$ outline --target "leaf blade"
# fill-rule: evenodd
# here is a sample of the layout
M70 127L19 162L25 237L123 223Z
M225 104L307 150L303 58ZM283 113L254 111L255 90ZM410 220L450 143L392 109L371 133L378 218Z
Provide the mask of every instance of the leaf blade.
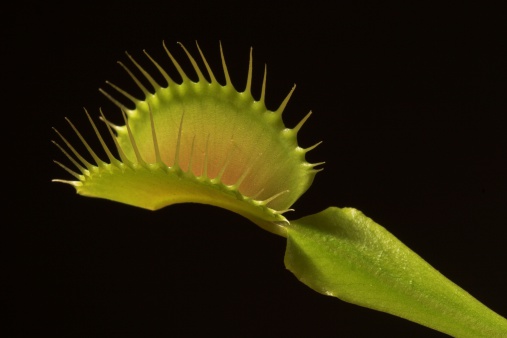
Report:
M331 207L317 214L293 221L288 229L288 239L285 260L286 267L298 277L302 282L318 292L339 298L351 303L398 316L456 337L507 337L507 320L495 313L445 277L386 230L356 209Z

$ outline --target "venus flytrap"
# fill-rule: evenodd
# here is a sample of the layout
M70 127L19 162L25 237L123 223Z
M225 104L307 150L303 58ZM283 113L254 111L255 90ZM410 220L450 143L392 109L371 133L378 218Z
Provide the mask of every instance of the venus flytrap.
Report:
M256 101L252 94L252 57L251 52L245 91L238 91L231 82L223 53L220 47L225 85L219 82L201 50L197 47L204 69L197 62L189 52L182 46L198 79L195 83L187 75L178 62L164 45L165 50L182 81L177 81L149 55L144 53L168 84L163 87L128 54L128 58L143 78L142 82L126 65L120 63L144 94L144 99L138 99L110 82L112 91L131 102L135 108L130 109L108 91L101 90L123 113L125 125L115 126L100 112L108 131L103 134L87 113L92 128L107 157L107 162L100 158L73 124L68 122L94 162L87 161L63 135L57 132L64 146L54 142L76 169L56 162L76 180L54 180L72 185L81 195L108 199L147 209L154 210L176 203L194 202L218 206L242 215L266 230L287 238L285 264L301 281L316 291L356 304L393 314L457 337L507 337L507 320L492 311L447 279L383 228L355 209L333 207L299 220L289 221L284 215L311 184L322 163L313 164L306 161L305 154L319 144L304 149L298 145L297 135L310 113L292 129L283 124L282 114L293 92L294 87L275 111L268 110L265 105L266 71L263 78L260 99ZM112 151L106 142L106 136L112 139L116 149Z

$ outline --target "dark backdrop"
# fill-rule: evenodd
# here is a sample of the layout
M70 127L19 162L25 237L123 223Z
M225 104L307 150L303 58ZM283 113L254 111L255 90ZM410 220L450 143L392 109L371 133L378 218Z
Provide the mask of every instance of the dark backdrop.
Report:
M68 133L65 117L84 124L83 105L96 117L101 106L112 115L118 113L97 90L107 80L129 85L116 60L126 61L125 50L143 61L142 49L163 60L162 39L177 53L179 40L195 51L196 39L212 62L218 63L218 43L221 39L235 81L245 81L249 48L253 46L257 85L265 62L268 66L268 108L275 109L294 83L299 85L284 116L287 126L293 126L311 109L314 113L300 134L300 144L307 147L322 139L324 143L308 155L311 162L326 161L325 170L318 175L313 186L296 204L292 219L319 211L331 205L356 207L376 220L444 274L503 316L507 316L506 224L507 180L507 54L505 21L500 8L430 5L390 5L362 2L351 5L315 1L301 4L248 2L148 1L133 3L103 1L99 6L80 1L65 5L23 4L4 13L3 75L4 83L2 161L4 169L4 217L6 257L13 269L5 274L10 286L6 290L14 336L111 337L203 336L350 337L382 336L397 337L438 337L443 335L410 322L323 296L302 285L283 265L285 240L262 230L241 217L224 210L200 205L177 205L153 213L116 203L77 196L71 187L49 182L53 178L70 177L51 161L65 159L51 143L53 126Z

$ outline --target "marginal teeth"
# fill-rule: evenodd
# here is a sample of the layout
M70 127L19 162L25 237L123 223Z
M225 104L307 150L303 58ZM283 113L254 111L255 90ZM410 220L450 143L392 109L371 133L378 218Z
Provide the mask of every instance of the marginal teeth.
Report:
M133 103L135 104L138 100L130 94L125 91L112 83L108 81L106 81L106 83ZM99 91L104 95L112 102L122 110L128 110L128 108L120 102L117 100L107 92L101 88L99 88Z
M282 210L274 211L274 213L282 215L283 214L287 212L291 212L295 210L293 209L284 209L286 210Z
M118 63L128 74L139 88L145 95L147 98L151 93L147 89L132 72L130 69L121 62L119 61ZM158 83L157 86L155 88L159 87Z
M312 112L311 110L293 129L293 131L297 134L304 124L308 119L311 116Z
M144 93L144 99L140 100L114 84L106 81L114 95L100 88L100 92L119 108L125 124L119 127L108 121L100 109L100 115L117 150L117 155L109 148L89 114L85 112L109 162L103 162L75 126L69 121L70 126L95 163L90 163L56 130L66 148L54 143L78 170L74 171L61 163L55 162L77 181L55 180L73 185L83 195L105 198L150 209L156 209L170 204L195 201L225 207L249 217L272 221L284 221L282 214L291 210L291 206L309 187L317 170L304 158L307 152L317 147L319 143L304 149L297 144L297 134L311 115L311 111L292 129L286 128L281 118L295 89L294 85L276 110L272 112L265 107L267 69L265 65L259 101L252 96L253 60L251 48L245 91L239 92L234 87L226 64L222 45L220 51L224 84L219 83L201 49L197 46L204 67L200 67L189 51L180 44L198 80L192 81L164 44L164 49L181 79L177 82L145 51L143 52L167 83L163 88L128 52L127 57L134 67L119 63L139 89ZM116 96L127 103L122 103Z
M322 145L322 141L320 141L315 144L309 147L305 148L304 147L304 151L305 153L310 151L314 149L320 145L321 143ZM320 162L323 163L325 162Z

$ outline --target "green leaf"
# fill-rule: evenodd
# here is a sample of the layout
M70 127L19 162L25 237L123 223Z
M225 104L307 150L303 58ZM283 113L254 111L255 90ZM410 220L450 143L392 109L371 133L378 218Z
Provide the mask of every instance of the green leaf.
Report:
M168 58L181 77L180 81L175 80L152 58L146 53L148 59L167 83L158 83L133 57L127 55L137 71L138 76L124 64L120 63L144 95L139 99L108 82L116 96L100 89L121 111L125 122L123 126L114 125L101 113L101 117L108 127L107 133L101 132L89 115L90 124L107 157L105 162L79 130L68 120L74 132L88 154L81 154L71 141L58 132L64 146L55 143L74 166L70 167L57 162L74 180L58 179L53 181L71 184L80 195L107 199L152 210L178 203L188 202L209 204L224 208L245 216L261 227L278 235L285 236L284 226L288 222L283 215L310 186L317 172L319 163L308 163L305 158L306 153L316 147L302 148L297 141L297 134L311 113L307 114L294 128L285 127L282 116L295 87L289 93L276 110L269 110L265 105L266 72L264 72L260 99L256 100L252 93L253 60L251 51L247 79L244 91L238 91L231 81L224 55L220 47L224 83L219 82L201 50L196 46L203 66L199 66L190 52L181 45L198 81L194 82L164 45ZM112 141L116 149L107 146L108 138ZM123 101L130 102L131 110Z
M319 213L293 221L288 229L288 240L285 261L286 267L304 283L316 291L326 295L333 296L354 304L385 312L404 318L456 337L507 337L507 320L495 313L445 277L385 229L356 209L331 207Z

